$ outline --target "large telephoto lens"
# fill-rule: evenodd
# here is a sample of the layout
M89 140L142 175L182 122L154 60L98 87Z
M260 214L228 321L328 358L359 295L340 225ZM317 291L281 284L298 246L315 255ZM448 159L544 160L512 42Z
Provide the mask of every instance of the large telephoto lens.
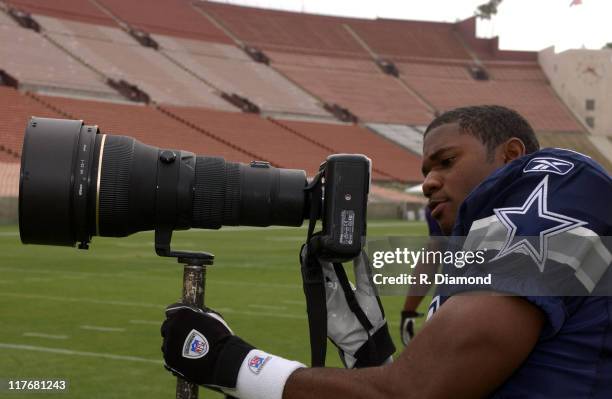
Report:
M305 171L276 168L265 162L253 162L249 165L229 162L217 157L195 156L192 152L152 147L127 136L102 134L97 126L84 125L83 121L32 117L26 129L22 153L19 199L19 215L20 235L23 243L74 246L78 241L81 248L86 248L93 235L120 237L140 231L157 229L174 230L193 228L217 229L225 225L268 226L272 225L301 226L307 210L305 187L307 183Z

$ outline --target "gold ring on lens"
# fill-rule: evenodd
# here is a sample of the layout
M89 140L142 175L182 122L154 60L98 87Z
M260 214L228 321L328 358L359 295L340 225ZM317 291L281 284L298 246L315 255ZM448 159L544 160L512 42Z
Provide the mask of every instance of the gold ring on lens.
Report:
M100 183L101 177L102 163L104 148L105 144L106 134L103 133L100 147L98 163L97 179L96 200L96 209L95 213L96 223L96 235L98 236L100 235L99 228L99 213L100 191Z

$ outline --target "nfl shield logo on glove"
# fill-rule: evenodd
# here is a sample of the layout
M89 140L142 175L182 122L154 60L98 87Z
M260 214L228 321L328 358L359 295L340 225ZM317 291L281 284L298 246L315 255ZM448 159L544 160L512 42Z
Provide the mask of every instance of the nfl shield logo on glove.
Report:
M209 349L209 345L205 337L200 333L194 329L187 335L187 337L183 346L183 357L190 359L197 359L201 358L207 354Z
M267 357L261 356L256 355L249 359L248 364L249 369L255 374L259 374L260 372L263 368L270 358L270 356L265 356Z

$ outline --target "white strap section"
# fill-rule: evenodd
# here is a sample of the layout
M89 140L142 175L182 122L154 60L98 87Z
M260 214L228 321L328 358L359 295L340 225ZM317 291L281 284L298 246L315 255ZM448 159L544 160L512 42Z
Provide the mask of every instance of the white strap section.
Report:
M241 399L281 399L286 381L295 370L306 366L300 362L288 360L256 349L252 349L243 361L238 374L236 389L232 390L224 389L225 393Z

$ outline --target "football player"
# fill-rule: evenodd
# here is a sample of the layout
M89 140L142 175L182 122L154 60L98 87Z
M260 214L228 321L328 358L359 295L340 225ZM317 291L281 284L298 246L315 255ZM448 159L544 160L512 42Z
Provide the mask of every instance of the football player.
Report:
M504 290L516 295L502 295L495 292L462 292L435 297L430 308L430 316L422 330L394 362L383 361L380 366L356 369L308 368L301 364L257 349L236 336L217 313L181 306L169 308L162 330L164 359L169 370L194 382L218 389L238 398L296 399L307 398L535 398L602 399L612 397L612 296L538 296L522 290L533 282L517 275L513 284L505 281ZM491 265L517 255L524 270L544 270L551 267L575 270L577 279L591 293L608 270L612 256L601 240L612 233L612 179L601 167L586 156L566 150L552 149L540 150L533 131L525 119L512 110L497 106L479 106L458 109L444 113L432 122L425 133L422 170L425 178L423 188L433 217L446 235L467 236L470 242L484 241L489 235L503 238ZM521 239L526 236L539 237L539 242ZM546 251L549 246L555 248L554 256ZM190 352L192 347L200 350L196 355Z

